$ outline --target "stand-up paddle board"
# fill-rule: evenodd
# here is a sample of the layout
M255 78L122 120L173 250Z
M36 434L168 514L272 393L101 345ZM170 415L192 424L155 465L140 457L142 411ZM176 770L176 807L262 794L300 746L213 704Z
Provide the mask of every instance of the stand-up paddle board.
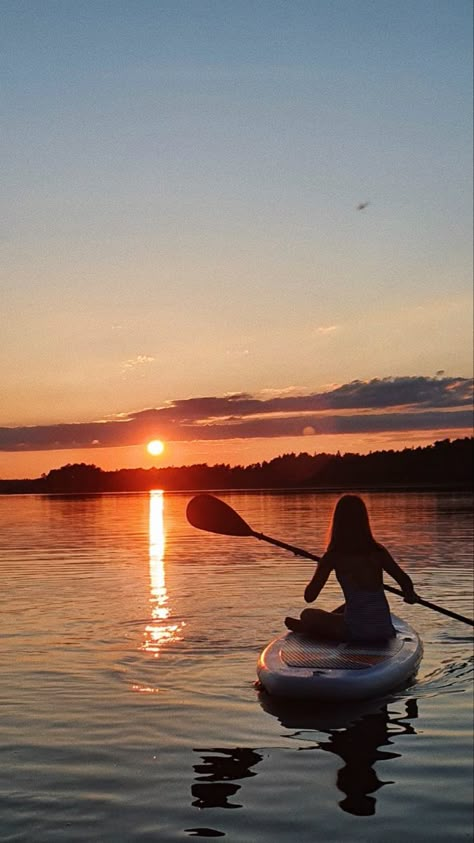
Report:
M342 642L309 639L295 632L287 632L268 644L258 658L257 675L263 687L271 694L290 698L330 700L353 700L369 698L389 692L404 684L416 673L423 654L422 642L416 631L406 622L392 614L392 621L397 634L386 643Z

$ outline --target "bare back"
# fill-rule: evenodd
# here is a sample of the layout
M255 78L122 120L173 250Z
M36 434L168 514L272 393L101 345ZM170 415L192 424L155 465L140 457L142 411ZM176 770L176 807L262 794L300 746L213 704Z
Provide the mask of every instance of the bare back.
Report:
M327 554L337 577L341 576L353 582L354 586L365 591L377 591L381 589L383 585L383 574L386 550L380 545L380 549L375 549L363 554L359 554L341 553L337 551L331 551Z

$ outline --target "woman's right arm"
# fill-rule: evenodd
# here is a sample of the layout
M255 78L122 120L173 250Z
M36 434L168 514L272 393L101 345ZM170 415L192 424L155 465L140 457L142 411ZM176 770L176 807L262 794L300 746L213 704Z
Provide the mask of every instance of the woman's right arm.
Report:
M312 602L316 599L326 582L333 568L333 565L326 553L318 564L312 579L306 587L304 594L304 598L306 602Z
M418 601L418 597L414 589L413 583L410 577L401 568L395 561L389 552L384 547L382 564L383 568L400 586L402 590L405 602L410 603L415 603Z

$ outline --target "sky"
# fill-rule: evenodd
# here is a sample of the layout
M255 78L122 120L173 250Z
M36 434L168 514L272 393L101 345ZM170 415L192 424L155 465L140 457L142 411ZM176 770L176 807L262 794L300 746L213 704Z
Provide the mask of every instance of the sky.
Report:
M92 462L106 469L201 462L254 463L286 452L359 451L406 447L471 434L472 421L472 8L469 0L250 0L133 0L42 0L2 0L0 11L1 139L0 477L32 477L70 462ZM163 439L166 450L154 459L144 451L148 439Z

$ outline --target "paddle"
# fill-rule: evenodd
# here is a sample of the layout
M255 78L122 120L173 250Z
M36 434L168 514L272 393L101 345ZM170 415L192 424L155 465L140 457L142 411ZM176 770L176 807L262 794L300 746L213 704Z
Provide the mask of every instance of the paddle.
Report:
M226 535L244 537L253 537L267 542L307 559L319 562L319 557L295 546L280 541L252 529L238 513L224 501L208 494L200 494L191 499L187 507L187 518L191 525L197 528L211 532ZM417 603L442 614L470 625L474 627L474 620L418 597ZM384 584L384 589L389 592L403 597L403 591Z

